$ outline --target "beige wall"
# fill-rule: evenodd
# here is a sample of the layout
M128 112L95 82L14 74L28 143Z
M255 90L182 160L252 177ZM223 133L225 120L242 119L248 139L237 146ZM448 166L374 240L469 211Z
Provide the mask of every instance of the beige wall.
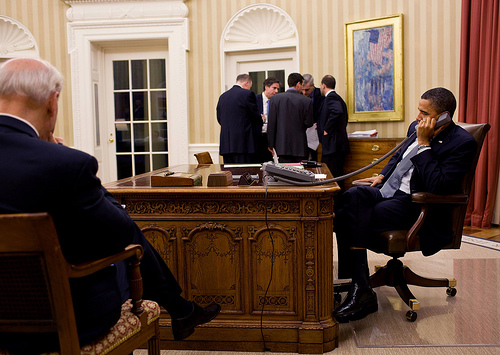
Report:
M68 7L63 1L57 0L0 0L0 14L11 18L19 22L27 28L34 37L38 45L40 57L52 63L65 77L64 89L60 98L59 107L59 117L55 134L64 137L70 146L73 142L73 134L70 79L70 60L67 48L66 23L66 11Z
M415 117L419 95L428 88L438 86L449 87L458 97L459 77L459 53L461 0L259 0L186 0L189 9L190 37L190 49L188 53L190 144L219 143L219 128L215 115L215 108L221 91L220 40L223 29L232 16L248 5L266 3L278 6L290 15L298 29L300 73L312 73L318 83L324 74L333 74L337 79L337 91L345 98L345 60L344 23L402 13L404 17L404 61L405 123L363 123L349 124L348 132L376 128L382 137L404 136L408 123ZM66 11L68 7L62 0L1 0L0 5L0 14L10 17L22 23L34 36L38 44L41 58L51 61L64 75L66 80L60 103L60 112L55 134L64 136L71 144L73 140L70 83L70 64L66 36Z
M264 3L278 6L290 15L298 29L300 73L311 73L318 84L325 73L336 76L338 93L345 98L345 56L344 23L403 13L404 33L404 70L405 122L397 123L380 122L376 123L353 123L348 125L348 132L377 128L380 137L397 137L405 135L408 124L417 115L417 104L421 93L431 87L442 86L450 88L458 98L459 78L459 51L461 0L266 0L189 0L185 2L189 8L191 47L189 54L189 85L191 92L189 104L190 114L190 143L219 143L219 126L216 120L215 109L221 90L220 54L219 50L222 31L232 16L245 7L253 4Z

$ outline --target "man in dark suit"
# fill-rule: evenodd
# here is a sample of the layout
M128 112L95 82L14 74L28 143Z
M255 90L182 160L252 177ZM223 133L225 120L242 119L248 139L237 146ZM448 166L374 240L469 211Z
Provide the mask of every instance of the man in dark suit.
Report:
M306 133L306 128L313 126L313 109L311 100L302 94L302 86L303 78L301 74L297 73L291 73L288 77L288 82L289 88L286 92L277 94L272 97L269 103L268 134L268 145L271 152L275 149L281 163L290 163L299 162L308 158L308 151Z
M247 74L239 74L236 80L236 84L232 88L221 95L216 108L217 114L217 120L221 127L220 136L220 154L224 159L224 163L255 163L257 160L257 147L261 129L263 121L257 107L256 96L254 92L250 90L252 86L252 78Z
M119 203L104 189L96 175L98 165L95 158L85 153L65 146L63 140L53 136L58 110L58 101L63 79L61 74L50 64L42 60L26 58L17 58L5 62L0 71L0 213L17 213L48 212L53 218L63 253L67 261L73 264L94 260L116 253L131 243L140 244L144 247L144 256L141 262L141 269L144 285L144 298L154 300L167 309L172 318L172 329L175 339L183 339L193 333L194 327L213 319L220 311L220 305L213 305L203 308L181 297L181 289L168 267ZM71 288L80 342L82 346L110 329L119 319L122 304L128 297L128 286L120 276L121 266L111 266L100 272L84 278L72 280ZM0 345L23 351L32 344L39 353L57 346L57 339L46 333L37 336L1 333Z
M312 160L317 161L317 151L319 144L319 135L317 131L317 124L322 104L324 97L321 92L320 88L315 87L313 75L308 74L303 75L304 78L302 92L304 96L311 98L313 105L313 116L315 124L306 131L308 138L309 158Z
M320 141L322 145L322 162L326 164L334 177L338 177L343 175L343 167L346 155L349 153L349 143L346 128L348 123L347 108L344 101L334 90L336 85L336 81L334 77L330 75L325 75L321 82L321 93L324 97L318 120L318 133ZM339 181L339 186L343 189L343 181Z
M307 145L309 149L309 159L316 161L318 160L318 147L320 142L319 137L318 130L317 132L318 127L317 123L321 109L321 105L323 102L324 97L321 94L321 90L314 85L314 77L310 74L304 74L304 84L302 87L302 94L310 98L313 104L313 109L314 125L308 128L306 132L307 136Z
M366 249L369 245L370 236L389 230L407 229L412 225L419 213L419 207L411 202L411 193L420 192L429 192L439 194L452 194L458 192L464 177L469 169L476 151L477 143L471 135L452 121L436 128L437 117L446 112L452 117L456 108L456 101L453 93L444 88L436 88L426 91L421 97L418 107L419 113L415 121L409 126L408 137L416 131L416 139L410 138L401 149L394 154L378 176L359 180L371 185L350 188L341 195L335 206L335 229L338 247L339 263L339 278L352 278L351 288L344 302L332 314L340 323L362 318L378 309L377 298L369 283L367 255ZM452 241L452 232L446 222L450 211L440 205L434 210L429 210L430 214L420 231L420 244L423 255L431 255ZM398 183L391 183L394 176L399 176ZM406 165L406 169L400 168Z
M263 123L261 131L256 133L259 136L257 153L258 155L257 162L260 163L267 162L272 160L272 155L268 148L267 141L268 143L267 134L267 123L269 107L269 102L270 98L279 92L280 87L280 83L278 79L273 77L268 77L270 78L265 79L263 85L263 92L257 96L257 104L259 112L261 115L264 123Z

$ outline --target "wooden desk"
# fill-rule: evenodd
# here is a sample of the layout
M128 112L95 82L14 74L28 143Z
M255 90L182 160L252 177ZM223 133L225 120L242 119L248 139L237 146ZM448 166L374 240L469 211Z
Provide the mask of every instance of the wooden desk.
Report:
M195 333L184 341L173 341L168 314L164 312L160 321L162 349L176 349L262 351L261 318L262 305L265 304L262 319L263 332L267 349L279 352L322 353L334 349L338 344L338 324L331 316L333 309L333 262L332 258L333 238L333 197L339 189L336 183L324 186L308 187L284 186L269 186L266 194L265 186L243 186L207 187L208 174L221 170L221 164L208 165L185 165L162 169L155 172L167 171L198 173L203 176L203 186L185 187L151 188L150 173L106 184L107 188L125 208L169 266L183 289L185 297L203 306L215 302L221 305L223 311L214 321L196 328ZM263 176L259 168L231 169L233 174L240 174L246 171ZM331 175L326 167L314 168L315 172ZM273 259L272 279L268 290Z

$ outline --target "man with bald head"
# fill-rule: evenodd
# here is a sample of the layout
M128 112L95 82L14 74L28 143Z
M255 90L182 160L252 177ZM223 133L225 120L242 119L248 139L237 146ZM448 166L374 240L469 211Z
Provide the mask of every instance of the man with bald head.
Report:
M65 146L63 140L53 136L58 112L58 100L62 89L63 77L51 64L42 60L30 58L16 58L5 62L0 71L0 213L23 213L48 212L53 218L64 257L69 263L74 264L95 260L121 251L129 244L141 244L145 250L141 265L145 298L154 300L167 309L172 318L172 330L175 339L179 340L191 335L197 325L210 321L220 312L220 306L214 304L203 308L181 297L182 290L167 266L123 208L105 189L96 175L98 166L95 158L81 151ZM122 304L128 297L127 283L119 277L121 268L113 265L95 274L71 281L71 290L81 347L106 332L119 320ZM12 334L0 333L0 347L19 352L42 352L52 350L57 347L57 334Z

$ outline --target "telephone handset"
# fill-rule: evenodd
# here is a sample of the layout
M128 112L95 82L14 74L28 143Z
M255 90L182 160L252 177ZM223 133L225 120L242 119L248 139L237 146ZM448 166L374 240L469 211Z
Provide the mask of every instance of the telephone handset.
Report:
M452 120L451 117L448 112L443 112L438 118L436 124L434 128L435 130L437 129L443 125L451 121ZM418 124L415 126L415 130L417 128Z
M451 117L448 112L445 112L438 117L435 127L433 128L436 129L447 123L451 121Z

